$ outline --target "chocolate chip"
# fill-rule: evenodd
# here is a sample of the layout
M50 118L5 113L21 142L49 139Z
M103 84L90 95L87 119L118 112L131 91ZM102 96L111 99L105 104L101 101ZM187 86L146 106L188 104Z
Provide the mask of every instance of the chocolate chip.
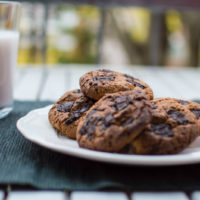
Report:
M103 72L106 72L109 73L113 71L106 69L102 69Z
M74 122L75 120L72 118L70 118L66 120L65 123L67 125L68 125Z
M126 81L132 84L134 84L134 79L126 79Z
M160 136L167 137L172 137L174 134L170 125L168 124L152 124L151 126L151 130L156 134Z
M186 119L185 119L184 115L180 112L176 110L172 110L168 111L169 118L170 117L175 120L180 124L183 125L188 124L188 120Z
M126 119L123 123L122 121L122 126L126 126L132 123L133 122L133 118L130 118Z
M154 110L158 108L158 106L157 106L153 104L152 103L152 107L151 105L152 109L154 109Z
M69 120L68 118L65 122L66 125L68 125L79 119L81 117L81 113L78 111L73 111L70 115Z
M71 113L72 119L73 117L76 121L79 117L80 119L81 114L80 111L75 111Z
M143 92L140 90L134 90L138 92L137 93L141 94Z
M114 81L115 79L115 77L111 76L97 76L99 77L94 77L93 80L96 81Z
M123 75L127 78L133 79L135 78L130 75L126 74L125 74Z
M68 125L79 119L82 115L84 113L89 110L91 106L92 106L94 102L90 100L86 102L82 107L75 111L71 112L70 117L68 120L66 120L65 124Z
M94 134L95 132L95 126L93 124L92 125L90 121L86 121L88 122L84 125L83 126L80 130L79 133L82 135L90 134Z
M177 102L183 105L188 105L189 103L189 102L182 100L180 100Z
M79 132L81 135L85 135L86 134L90 135L94 134L96 129L96 125L99 124L97 123L103 119L100 117L94 117L96 118L91 118L85 122L83 126L82 127Z
M88 118L98 111L98 107L97 107L92 110L87 114L86 118Z
M80 113L83 113L89 110L92 105L88 104L86 105L82 107L81 106Z
M126 96L119 96L115 98L114 101L114 106L113 104L112 108L119 111L127 107L130 103Z
M200 110L191 110L191 111L196 117L198 120L200 117Z
M105 126L109 126L113 120L113 115L112 114L108 114L105 118L103 122L105 124L107 125Z
M133 83L135 87L139 87L143 89L147 88L143 85L137 82L135 82Z
M89 82L90 87L92 84L92 82Z
M114 121L113 115L112 114L108 114L105 118L102 123L102 129L104 130L110 126Z
M75 102L70 101L69 102L65 102L61 104L58 104L57 106L57 110L60 112L70 112L71 109L74 103Z
M95 126L93 124L92 126L88 126L86 132L88 135L94 134L96 130Z
M129 104L128 102L122 102L117 104L116 103L116 107L118 111L125 109Z
M118 96L114 98L114 101L118 103L127 101L127 96Z
M82 90L78 89L73 92L75 93L81 93L81 91Z
M140 88L144 89L147 88L143 85L137 82L136 83L134 79L126 79L126 81L132 84L136 87L140 87Z

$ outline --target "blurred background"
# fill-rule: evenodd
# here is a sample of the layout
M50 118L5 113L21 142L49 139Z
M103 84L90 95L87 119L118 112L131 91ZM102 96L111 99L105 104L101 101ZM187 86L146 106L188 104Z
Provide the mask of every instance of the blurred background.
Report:
M199 21L200 15L199 11L189 10L177 10L171 9L162 11L158 9L154 10L138 7L124 7L102 8L91 6L77 6L62 4L50 4L47 6L41 3L23 3L20 28L21 33L18 62L21 67L31 64L36 64L46 63L50 66L69 63L119 65L143 65L148 66L157 65L167 67L197 67L200 63L199 39L200 33L200 25Z

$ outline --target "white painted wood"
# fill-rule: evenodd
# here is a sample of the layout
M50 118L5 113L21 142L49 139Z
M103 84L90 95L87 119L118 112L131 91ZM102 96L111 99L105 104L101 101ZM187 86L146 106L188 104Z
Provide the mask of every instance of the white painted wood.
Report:
M186 84L187 84L191 94L192 91L192 98L196 98L200 99L200 71L199 69L191 68L187 68L183 70L180 70L179 73L179 77L180 75Z
M23 70L24 75L21 78L20 82L18 85L14 86L14 98L17 100L36 100L37 94L39 90L40 85L42 77L42 68L27 68Z
M63 68L63 67L61 68L49 68L48 71L45 83L44 84L43 90L40 97L40 100L50 100L55 101L62 96L65 92L70 90L69 84L70 85L69 79L69 75L70 75L68 67Z
M182 72L187 73L184 69L162 69L164 70L157 71L157 75L161 78L161 83L168 85L172 93L170 96L170 97L177 98L186 99L190 99L194 98L195 94L194 90L193 89L180 75L181 70Z
M191 196L191 200L200 200L200 191L197 191L193 192Z
M155 98L162 97L170 97L176 95L176 93L171 90L170 86L163 81L159 74L160 71L162 71L162 68L152 67L136 67L138 68L133 68L129 73L135 77L140 79L141 80L145 82L152 88L154 95ZM164 73L163 71L162 73Z
M0 190L0 200L3 200L4 196L4 192Z
M161 97L174 97L178 98L183 97L185 98L187 96L186 93L181 91L181 88L185 85L189 91L188 87L182 78L177 75L177 70L174 70L162 67L157 67L145 66L147 67L141 66L132 66L134 67L128 66L130 67L124 67L120 70L118 70L118 71L132 75L133 77L138 78L143 81L147 83L153 90L155 99L156 98ZM184 73L186 69L180 69L178 70ZM169 74L170 76L166 75Z
M68 200L68 198L65 192L57 191L17 191L13 192L10 192L7 198L7 200Z
M17 86L20 82L21 78L23 75L23 68L16 68L15 72L14 73L14 81L15 89Z
M131 200L189 200L189 199L186 195L185 193L181 192L136 192L131 195Z
M122 67L118 66L102 66L102 68L107 68L129 74L146 82L153 89L155 98L160 97L172 97L176 98L189 99L200 98L200 83L199 79L200 75L200 70L192 68L178 69L172 69L160 67L149 67L133 66L135 67L127 66ZM63 65L60 67L48 68L48 75L46 80L44 84L43 90L40 97L40 100L50 100L55 101L65 92L79 87L79 78L85 73L92 70L96 69L97 66L87 65ZM35 99L39 89L42 73L42 68L36 68L31 67L25 68L19 70L15 83L15 90L14 95L15 99L24 100L33 100Z
M128 199L125 193L119 192L72 192L70 198L70 200L128 200Z
M79 65L68 65L64 66L51 68L48 68L48 74L44 87L43 91L41 95L40 100L49 100L56 101L61 95L67 91L73 90L74 89L79 88L79 78L84 74L89 71L93 70L94 68L89 67L86 65L83 66Z
M78 88L80 88L79 83L79 81L80 77L86 73L95 69L95 67L88 67L84 66L86 67L82 66L82 67L69 66L69 70L70 74L69 79L69 84L70 82L69 88L70 90Z

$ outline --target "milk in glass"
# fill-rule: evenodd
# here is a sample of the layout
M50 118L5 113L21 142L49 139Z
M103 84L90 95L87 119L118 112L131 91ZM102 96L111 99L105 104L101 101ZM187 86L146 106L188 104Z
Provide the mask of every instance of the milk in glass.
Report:
M11 106L13 101L13 76L17 61L18 44L19 38L19 32L15 31L4 30L0 30L0 109L5 108L3 107Z

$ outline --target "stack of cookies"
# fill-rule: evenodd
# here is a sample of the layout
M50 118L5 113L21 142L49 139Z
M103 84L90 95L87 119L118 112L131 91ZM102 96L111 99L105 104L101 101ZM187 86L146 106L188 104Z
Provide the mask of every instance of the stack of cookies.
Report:
M200 135L200 105L194 102L171 98L165 98L153 99L153 94L152 90L147 84L140 80L129 75L109 70L101 69L87 73L80 78L80 89L67 92L53 105L49 112L49 120L51 124L58 132L63 134L72 139L76 139L80 147L99 151L156 155L179 153Z

